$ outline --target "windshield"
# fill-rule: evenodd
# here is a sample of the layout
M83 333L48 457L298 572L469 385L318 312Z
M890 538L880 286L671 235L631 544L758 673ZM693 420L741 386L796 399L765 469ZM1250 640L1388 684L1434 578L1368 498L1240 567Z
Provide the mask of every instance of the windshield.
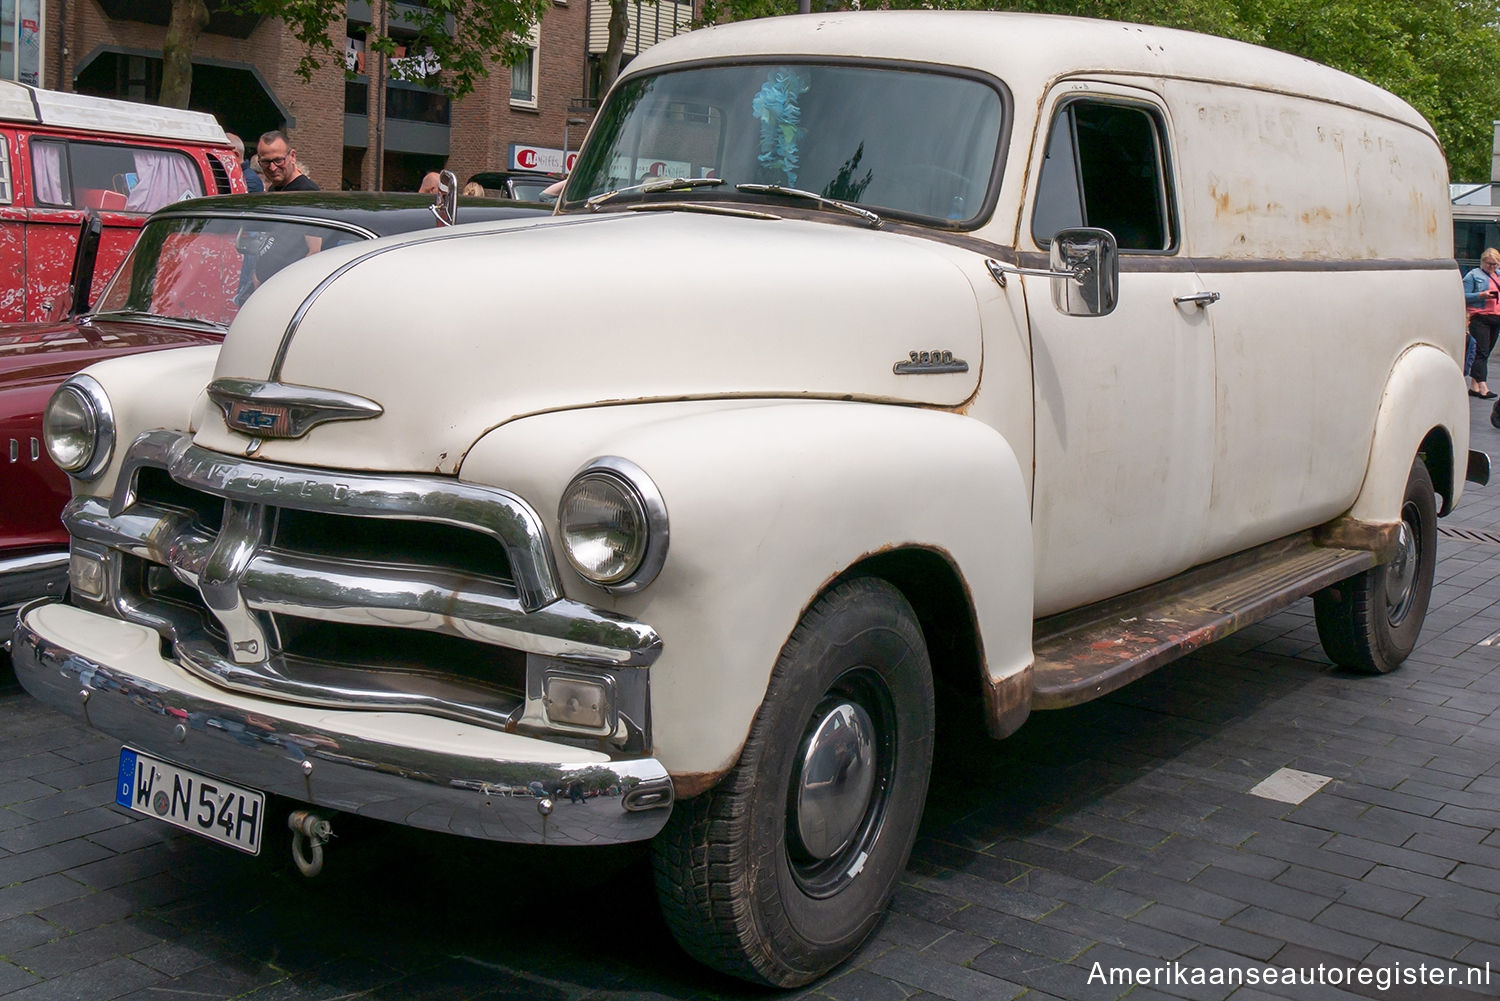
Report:
M976 220L995 174L1003 116L1001 96L991 85L976 79L905 69L846 65L752 64L678 70L625 81L606 105L565 191L568 205L657 177L720 178L726 185L670 193L673 200L739 198L766 201L765 193L735 192L735 184L772 184L889 212L959 224ZM621 204L649 196L650 192L620 197Z
M115 274L94 309L95 314L128 312L149 314L171 320L202 322L227 326L254 289L285 266L316 251L361 238L358 234L301 221L226 217L171 217L148 220L126 261Z

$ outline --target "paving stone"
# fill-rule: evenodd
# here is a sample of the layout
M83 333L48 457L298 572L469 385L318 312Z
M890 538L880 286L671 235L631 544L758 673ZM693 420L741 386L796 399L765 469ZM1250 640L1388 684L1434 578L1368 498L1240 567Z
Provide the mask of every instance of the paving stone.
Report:
M946 924L965 933L987 940L989 944L1002 944L1059 961L1069 960L1095 943L1092 937L1074 935L1034 921L1028 921L981 907L969 907L946 918Z
M885 954L869 965L870 971L951 1001L1010 1001L1024 993L1026 988L986 973L976 964L974 969L955 967L924 954L897 950Z
M71 934L9 956L12 961L43 977L57 977L70 971L94 965L114 957L126 955L161 943L155 936L140 930L126 920L88 930L78 934Z
M1329 905L1327 900L1319 896L1217 867L1211 866L1195 877L1190 886L1298 918L1311 918Z
M847 974L834 978L820 987L819 994L838 1001L906 1001L912 995L905 986L865 970L855 970Z
M1191 940L1181 936L1151 928L1142 924L1103 914L1067 903L1042 918L1042 923L1080 937L1087 938L1145 955L1168 959L1177 958L1191 949L1195 943Z
M0 859L0 885L20 883L39 876L68 871L73 868L111 856L110 850L83 838L76 838L68 841L14 853Z
M0 920L32 913L39 913L42 908L88 893L85 887L61 875L51 874L33 879L0 889Z
M0 833L0 846L11 852L21 852L77 838L129 822L127 818L108 808L100 807L43 821L29 823Z
M1338 903L1334 903L1316 917L1316 923L1363 937L1372 938L1383 944L1402 947L1434 957L1451 958L1471 942L1468 936L1461 937Z
M1183 882L1151 876L1135 870L1127 870L1114 873L1107 882L1112 885L1155 903L1165 904L1217 919L1227 918L1244 907L1245 903Z
M1374 940L1352 935L1259 907L1250 907L1228 920L1226 924L1288 943L1297 943L1349 959L1362 959L1377 944Z
M162 979L160 974L127 958L115 958L22 988L6 996L7 1001L75 1001L82 998L91 1001L109 1001L137 991Z
M49 941L65 934L63 930L33 914L25 914L0 922L0 957L8 957Z
M1197 942L1216 947L1237 955L1262 960L1268 959L1280 949L1283 943L1267 937L1239 929L1201 915L1157 903L1131 919L1135 922L1173 933Z
M41 982L41 978L5 960L0 960L0 995L6 995Z
M1048 870L1034 869L1010 881L1009 885L1044 897L1072 903L1105 913L1126 916L1137 912L1149 904L1149 899L1113 886L1088 882Z
M1345 835L1336 835L1327 845L1328 851L1358 859L1362 862L1388 866L1436 876L1445 876L1456 868L1455 862L1437 856Z
M1315 848L1268 837L1255 836L1244 846L1247 851L1275 861L1279 868L1272 878L1280 880L1295 865L1357 880L1369 872L1376 863L1332 849L1337 836L1333 836ZM1340 844L1347 843L1345 838Z

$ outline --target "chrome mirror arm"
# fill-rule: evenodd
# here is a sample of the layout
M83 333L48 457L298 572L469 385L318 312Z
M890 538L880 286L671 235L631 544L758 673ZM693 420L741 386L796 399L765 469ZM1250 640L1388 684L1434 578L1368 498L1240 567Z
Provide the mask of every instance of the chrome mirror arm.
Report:
M1007 274L1036 276L1040 277L1072 279L1075 283L1082 285L1088 276L1088 269L1080 267L1068 270L1060 270L1025 268L991 259L986 259L985 263L992 276L1001 288L1007 288Z

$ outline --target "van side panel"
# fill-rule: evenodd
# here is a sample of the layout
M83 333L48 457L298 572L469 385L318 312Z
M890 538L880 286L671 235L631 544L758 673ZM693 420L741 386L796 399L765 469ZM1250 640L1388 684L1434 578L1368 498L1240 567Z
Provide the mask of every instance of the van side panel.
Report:
M1209 559L1331 520L1348 509L1360 492L1391 363L1416 344L1434 345L1460 373L1464 344L1462 297L1452 255L1446 168L1440 149L1427 134L1388 119L1316 100L1222 85L1170 80L1164 85L1177 121L1178 181L1185 249L1196 263L1206 288L1223 296L1206 310L1213 324L1216 382L1214 474L1205 555ZM1423 429L1443 422L1434 413Z
M1420 260L1452 257L1446 162L1436 142L1427 134L1390 119L1307 98L1197 81L1167 80L1162 88L1178 124L1179 185L1185 238L1190 253L1203 259L1341 261L1377 259Z

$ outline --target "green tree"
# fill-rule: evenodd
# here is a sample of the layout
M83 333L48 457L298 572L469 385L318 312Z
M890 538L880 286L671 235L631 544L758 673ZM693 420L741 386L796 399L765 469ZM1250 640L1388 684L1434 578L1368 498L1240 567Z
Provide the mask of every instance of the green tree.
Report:
M1467 0L1269 0L877 0L862 6L889 8L1015 10L1103 18L1189 29L1261 44L1320 62L1368 80L1404 98L1431 122L1444 147L1454 179L1482 181L1490 177L1494 121L1500 118L1500 7ZM797 0L705 0L701 19L706 23L797 12ZM812 0L814 10L853 8L856 0Z
M371 59L378 53L389 56L403 43L411 54L431 53L427 59L411 59L393 73L396 77L421 75L423 65L442 67L438 73L422 76L424 81L456 99L471 92L493 62L511 66L525 56L528 33L551 6L551 0L426 0L423 5L402 5L402 18L418 35L401 41L371 28L365 40ZM347 0L215 0L213 8L226 7L282 20L304 49L297 71L306 80L328 59L343 60ZM169 29L163 50L164 68L161 104L185 108L191 92L191 52L209 12L203 0L172 0L172 27L181 21L184 30Z

